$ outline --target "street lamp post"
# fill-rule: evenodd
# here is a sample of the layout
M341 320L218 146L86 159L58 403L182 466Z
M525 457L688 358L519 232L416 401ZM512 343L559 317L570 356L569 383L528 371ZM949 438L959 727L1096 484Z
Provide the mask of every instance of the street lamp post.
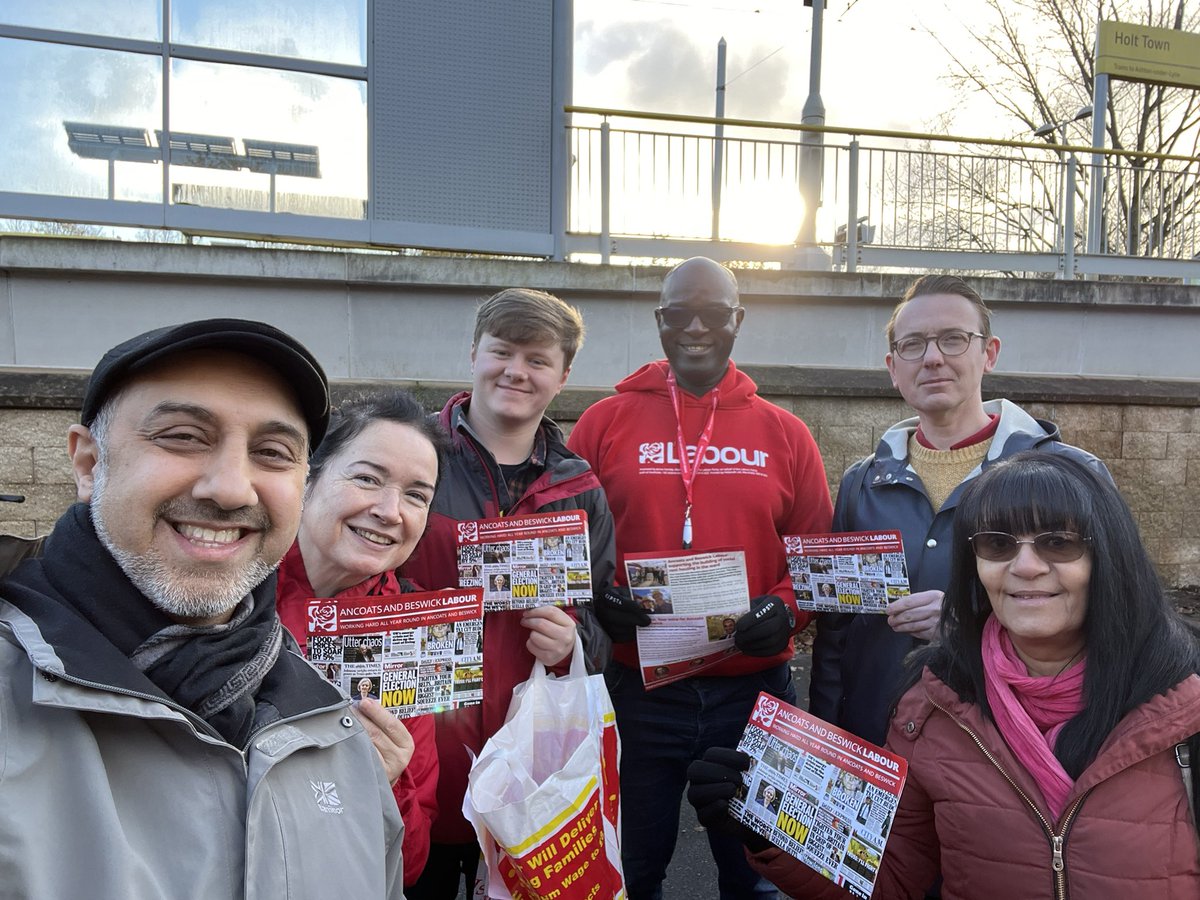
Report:
M718 241L720 236L720 213L723 170L723 140L724 126L721 121L725 114L726 80L726 42L723 36L719 41L717 51L717 69L715 115L718 121L715 127L712 168L711 205L711 241Z
M1047 137L1055 131L1059 132L1061 145L1066 145L1066 129L1072 123L1090 118L1093 114L1093 107L1089 105L1078 109L1073 116L1056 123L1045 123L1033 132L1034 136L1041 137ZM1060 157L1062 152L1060 148Z
M1057 230L1055 242L1055 251L1065 256L1058 273L1060 278L1074 278L1074 199L1076 166L1073 152L1068 160L1064 149L1067 145L1066 131L1070 124L1090 118L1093 114L1093 107L1089 105L1078 108L1074 115L1058 122L1046 123L1033 131L1034 136L1049 138L1057 131L1059 138L1058 154L1061 169L1066 168L1062 175L1063 183L1060 211L1061 219L1061 227ZM1064 167L1063 162L1070 163Z
M820 198L823 169L823 134L816 132L802 132L800 139L800 186L804 207L803 217L797 239L799 268L811 270L829 270L830 260L816 243L816 213ZM824 126L826 110L820 93L821 85L823 18L825 0L804 0L804 5L813 8L809 85L809 92L802 111L802 124Z

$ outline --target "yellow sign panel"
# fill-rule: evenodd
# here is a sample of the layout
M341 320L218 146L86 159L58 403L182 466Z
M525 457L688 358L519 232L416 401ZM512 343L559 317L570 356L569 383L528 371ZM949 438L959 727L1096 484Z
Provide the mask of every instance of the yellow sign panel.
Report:
M1106 73L1113 77L1128 80L1200 89L1200 35L1176 30L1103 20L1099 25L1095 70L1097 74Z

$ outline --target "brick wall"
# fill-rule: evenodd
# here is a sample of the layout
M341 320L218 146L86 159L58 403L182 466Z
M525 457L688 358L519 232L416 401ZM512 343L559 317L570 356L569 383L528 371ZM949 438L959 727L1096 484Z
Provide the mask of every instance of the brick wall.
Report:
M1170 405L1114 399L1109 402L1025 400L1009 391L1008 395L1037 417L1058 422L1065 440L1089 450L1104 459L1135 515L1149 549L1169 587L1200 585L1200 397ZM0 409L0 492L26 495L25 504L0 503L0 531L27 536L46 533L75 496L66 450L66 430L77 416L67 409L8 409ZM832 492L847 465L873 450L884 429L911 414L902 401L888 396L816 396L798 390L764 390L764 396L806 420L822 451ZM600 393L577 391L565 393L552 412L567 427ZM428 408L439 408L450 388L422 385L417 393ZM882 395L891 389L877 384L861 393ZM339 391L348 391L360 386L339 385Z
M47 533L57 519L75 498L75 489L66 448L68 426L79 419L76 413L62 410L0 409L0 493L25 495L25 503L0 503L0 532L29 537Z
M1065 441L1088 450L1104 460L1134 514L1145 542L1165 582L1172 587L1200 585L1200 405L1187 408L1155 405L1025 402L1020 405L1036 417L1058 423ZM912 412L899 400L870 399L770 397L805 420L821 448L832 490L836 491L841 474L848 465L873 450L884 430Z

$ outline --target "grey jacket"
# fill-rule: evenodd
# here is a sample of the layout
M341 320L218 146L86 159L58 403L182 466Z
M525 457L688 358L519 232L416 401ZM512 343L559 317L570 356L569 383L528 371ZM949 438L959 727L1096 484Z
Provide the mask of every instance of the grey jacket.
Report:
M285 648L275 666L286 666L285 688L270 698L282 717L258 730L244 755L183 707L119 686L122 660L110 645L98 648L86 667L96 678L68 675L63 659L90 652L87 623L39 622L0 599L0 898L119 900L246 898L402 898L402 823L374 747L346 701L332 694L300 656ZM55 646L44 632L63 637Z
M984 411L1001 417L986 458L950 495L935 516L924 486L908 461L908 440L918 424L917 416L901 421L884 433L875 453L850 466L843 476L835 505L833 525L834 532L884 529L901 531L911 592L944 590L949 581L953 516L965 485L989 466L1002 459L1028 449L1067 454L1108 473L1102 462L1090 453L1061 441L1058 426L1032 417L1017 405L1002 399L985 402ZM920 643L916 638L892 631L883 615L819 614L810 688L811 713L882 746L891 710L897 700L905 656Z

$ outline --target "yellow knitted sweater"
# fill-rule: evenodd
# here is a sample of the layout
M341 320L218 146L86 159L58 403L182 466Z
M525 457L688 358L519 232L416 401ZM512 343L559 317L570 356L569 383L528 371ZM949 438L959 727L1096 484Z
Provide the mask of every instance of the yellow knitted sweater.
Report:
M908 447L910 463L923 482L935 513L939 510L951 493L985 458L992 442L991 438L966 447L944 451L927 448L916 441L915 434L909 438Z

